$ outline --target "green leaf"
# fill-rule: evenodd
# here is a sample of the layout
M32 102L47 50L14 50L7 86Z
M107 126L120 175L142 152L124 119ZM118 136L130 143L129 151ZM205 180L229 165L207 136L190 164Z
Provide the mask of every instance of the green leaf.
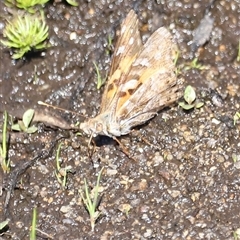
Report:
M20 121L19 119L18 124L20 128L20 132L21 131L25 132L27 128L26 127L23 122L24 121Z
M190 105L194 102L196 98L196 94L194 88L193 90L192 86L188 85L185 90L184 93L184 100Z
M12 57L13 59L17 59L22 58L25 53L25 52L20 51L18 52L13 54Z
M32 109L28 109L23 115L23 122L25 127L27 128L29 127L34 115L34 110Z
M33 16L29 14L25 14L24 16L18 16L7 24L5 30L4 28L3 34L6 40L1 40L2 44L10 48L14 48L14 53L11 57L15 59L22 58L24 54L33 49L43 49L49 46L43 42L47 39L48 35L49 28L46 23L44 19L44 15L41 13L41 17L37 16ZM27 3L25 0L25 4L29 5L30 3L33 4L33 0L29 0L31 1Z
M26 132L29 134L35 133L38 129L36 126L32 126L28 128L27 127Z
M195 104L195 108L200 108L205 104L203 102L199 102Z
M0 230L4 229L5 226L6 228L7 224L8 226L9 220L6 220L0 223Z
M11 129L14 131L22 131L22 130L19 125L20 124L16 124L12 125Z
M194 106L192 103L192 105L184 103L186 102L181 102L180 101L179 106L186 110L189 110L195 107Z
M101 77L99 69L96 63L94 61L93 64L94 64L97 75L97 89L100 89L105 82L105 79L101 79L103 78Z
M1 43L6 46L10 48L12 47L13 48L17 48L20 46L18 44L13 42L2 40L1 39Z
M30 240L36 240L36 233L37 217L37 210L35 206L33 210L32 222L30 234Z
M69 4L76 7L77 5L78 7L78 5L77 1L71 0L66 0Z
M240 112L236 112L233 118L234 124L235 126L237 122L240 118Z

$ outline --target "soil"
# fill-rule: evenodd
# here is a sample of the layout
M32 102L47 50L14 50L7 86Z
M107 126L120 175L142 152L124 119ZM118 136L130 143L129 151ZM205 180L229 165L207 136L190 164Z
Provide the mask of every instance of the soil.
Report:
M239 110L240 94L239 88L240 74L240 64L237 60L240 31L240 5L238 0L226 0L212 1L210 5L208 0L146 1L100 1L81 1L78 7L73 7L64 2L49 2L44 9L49 29L49 40L51 47L40 53L35 53L17 61L11 59L9 49L0 46L1 70L0 85L0 112L2 116L5 109L14 120L19 119L28 108L36 109L35 124L38 128L37 133L29 134L9 131L10 137L8 155L11 162L11 171L7 175L0 171L2 182L0 194L1 203L0 207L1 217L0 222L9 219L8 227L1 232L0 239L29 239L33 208L37 207L37 239L118 239L234 239L233 233L240 228L240 209L239 205L240 191L240 164L239 142L240 120L234 124L233 117ZM169 28L178 46L181 54L178 63L186 85L194 86L199 101L204 102L203 107L186 111L176 104L162 111L154 118L131 133L119 139L131 156L126 155L118 144L110 138L100 136L95 139L96 144L94 148L89 146L89 137L79 131L68 129L71 124L84 121L86 117L96 116L99 110L103 88L96 90L96 73L93 62L99 66L101 76L105 77L109 71L112 53L112 48L108 46L108 37L113 38L113 48L116 42L115 34L120 24L131 8L138 14L143 42L158 28L162 26ZM84 190L84 178L91 189L96 185L98 173L104 167L100 181L98 209L101 214L96 222L94 232L91 228L89 215L79 193ZM56 165L56 153L59 143L62 143L61 152L62 167L70 166L73 173L68 173L66 188L61 187L55 175ZM0 5L0 30L1 36L7 19L11 16L8 9L1 0ZM37 105L37 101L43 101L58 107L73 111L77 114ZM196 57L204 69L194 66L184 68Z

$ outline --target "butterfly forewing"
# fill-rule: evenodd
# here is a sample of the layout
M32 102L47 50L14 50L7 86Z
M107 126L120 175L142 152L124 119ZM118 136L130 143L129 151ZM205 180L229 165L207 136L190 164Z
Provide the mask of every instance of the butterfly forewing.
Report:
M138 28L138 21L137 16L132 9L121 25L120 31L113 56L109 77L102 99L101 108L100 112L104 112L114 100L116 96L117 91L119 87L122 83L120 82L126 79L120 77L127 74L133 62L136 58L142 48L142 43L140 35Z

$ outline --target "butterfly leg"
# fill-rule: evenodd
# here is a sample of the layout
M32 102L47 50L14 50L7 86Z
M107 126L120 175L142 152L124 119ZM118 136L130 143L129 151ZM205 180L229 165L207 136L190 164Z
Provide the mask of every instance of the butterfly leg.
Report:
M115 137L112 138L119 144L119 145L122 152L129 158L135 160L133 161L137 161L129 152L123 144Z
M138 137L139 139L153 148L153 149L162 150L162 149L154 144L153 144L147 139L140 134L139 131L134 131L136 130L132 129L131 132L134 136Z
M91 134L91 135L88 142L88 156L91 158L93 154L94 153L96 148L96 144L93 138L93 134Z

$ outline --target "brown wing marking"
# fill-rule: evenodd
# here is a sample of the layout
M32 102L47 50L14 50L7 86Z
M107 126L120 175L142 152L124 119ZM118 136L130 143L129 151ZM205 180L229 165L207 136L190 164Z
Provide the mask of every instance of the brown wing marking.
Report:
M129 71L132 64L138 55L143 46L141 40L140 34L138 28L138 21L137 16L132 9L128 14L126 18L121 25L120 33L115 49L113 56L109 77L102 99L101 108L101 112L107 111L112 102L116 101L116 94L120 86L125 80L126 75Z

